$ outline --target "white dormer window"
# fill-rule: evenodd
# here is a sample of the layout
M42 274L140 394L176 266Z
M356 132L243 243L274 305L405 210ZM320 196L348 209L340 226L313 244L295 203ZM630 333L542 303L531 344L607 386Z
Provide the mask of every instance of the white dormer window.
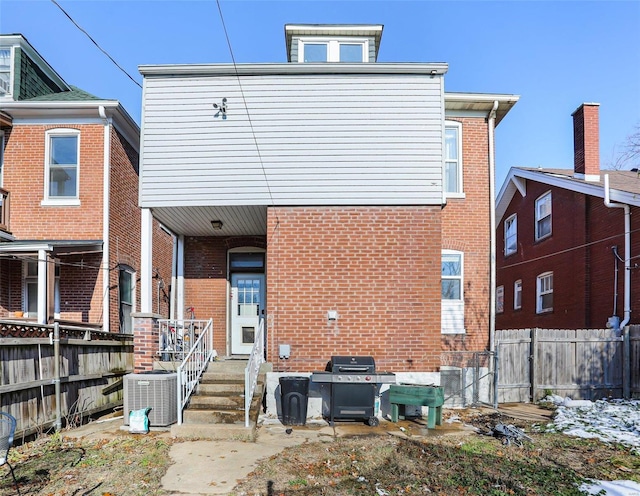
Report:
M369 61L369 39L334 39L330 40L317 38L304 38L299 40L298 51L298 62L314 63L323 62L334 62L357 63Z
M11 93L11 54L12 50L9 48L0 48L0 97Z

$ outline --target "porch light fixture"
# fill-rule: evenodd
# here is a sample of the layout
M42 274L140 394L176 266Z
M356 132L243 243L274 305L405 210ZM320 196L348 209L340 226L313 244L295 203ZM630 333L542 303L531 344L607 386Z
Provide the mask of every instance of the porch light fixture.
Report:
M212 220L211 223L213 229L216 230L221 230L223 226L223 222L220 220Z

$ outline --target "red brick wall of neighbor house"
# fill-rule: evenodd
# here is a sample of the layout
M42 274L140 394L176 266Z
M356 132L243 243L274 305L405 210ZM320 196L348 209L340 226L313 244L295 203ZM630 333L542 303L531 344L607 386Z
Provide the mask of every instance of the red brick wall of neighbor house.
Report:
M103 125L67 125L63 126L19 125L12 128L6 136L3 179L5 188L11 193L10 227L13 235L18 239L78 239L89 240L102 239L102 214L103 129ZM44 195L45 134L48 129L62 128L80 129L80 194L81 206L41 206ZM100 322L103 305L101 271L96 274L92 273L81 287L74 281L75 289L84 291L85 295L79 298L70 293L61 299L61 319L74 319L81 314L87 317L83 321ZM81 272L67 265L61 266L61 282L70 274L85 277L93 267L99 266L101 257L94 255L79 258L80 263L85 264ZM12 311L22 309L21 264L14 264L12 278L13 298L20 298L17 304L11 302ZM79 307L87 304L86 291L90 291L90 307ZM60 262L69 263L69 257L63 257ZM91 281L96 287L87 288Z
M175 288L171 288L172 276L173 237L161 228L160 222L153 220L153 241L152 252L154 272L154 277L157 273L158 278L154 279L152 285L153 297L153 312L162 316L168 319L170 312L170 292ZM160 297L158 302L158 281L162 282L160 290Z
M323 370L331 355L372 355L379 370L402 371L436 371L440 363L440 315L441 207L404 207L311 207L269 208L268 213L267 311L268 361L273 361L275 372ZM287 361L278 359L279 344L291 344L291 356ZM336 323L328 323L327 314L328 310L336 310L339 316Z
M620 208L609 208L605 206L602 198L588 197L589 233L589 241L593 243L588 248L590 263L590 273L587 288L589 299L589 304L586 309L588 320L585 326L597 328L604 327L609 317L613 315L615 268L612 247L617 246L620 257L625 259L624 240L624 210ZM640 254L640 209L636 207L631 207L631 285L631 324L640 324L640 300L637 296L640 289L640 268L634 268L639 259L633 259ZM624 262L618 262L617 309L616 313L622 320L624 308Z
M102 254L79 254L71 256L60 257L60 313L61 319L89 323L102 323L102 311L103 301L101 272Z
M464 252L464 270L465 334L442 336L442 350L488 350L489 337L490 229L488 126L485 118L453 118L448 120L462 122L462 134L463 186L465 199L449 198L442 212L442 248L456 250Z
M214 341L214 347L220 356L227 355L227 310L230 298L227 276L227 253L229 249L245 246L265 248L265 239L261 237L186 237L185 242L185 305L194 307L196 319L208 320L213 317ZM190 317L185 312L185 318Z
M109 219L109 253L111 270L109 275L110 279L109 307L110 311L110 331L119 333L119 265L127 266L136 272L137 280L140 276L140 241L141 215L138 206L138 154L118 131L112 127L110 134L110 188ZM140 299L139 283L135 282L137 286L135 312L140 309Z
M103 156L103 125L67 125L63 126L25 125L14 126L7 141L4 158L4 187L11 193L11 229L14 236L18 239L102 239L102 206L103 192L102 188ZM80 194L81 206L41 206L44 194L45 132L50 129L64 128L80 129Z
M527 180L527 192L524 198L517 191L497 228L497 286L504 285L504 313L496 315L496 329L535 327L548 328L576 328L588 326L585 319L586 309L586 269L589 263L587 248L581 248L564 251L571 248L583 246L586 241L587 216L585 199L583 195L537 182ZM552 191L552 236L535 242L535 200L548 191ZM536 286L537 276L548 271L554 271L553 311L541 314L536 314ZM516 254L504 257L504 220L517 211L518 250ZM522 279L522 310L513 310L513 284L518 279Z

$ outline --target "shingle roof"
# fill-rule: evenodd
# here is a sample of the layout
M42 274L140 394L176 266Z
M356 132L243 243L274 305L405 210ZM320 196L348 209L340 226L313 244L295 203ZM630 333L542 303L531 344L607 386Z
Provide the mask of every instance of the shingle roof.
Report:
M519 167L517 168L550 176L558 177L585 184L584 183L596 185L604 187L604 175L608 173L610 186L613 189L634 194L640 194L640 175L638 171L624 170L600 170L600 181L586 181L582 179L574 177L574 173L573 169L556 169Z
M29 99L23 100L21 101L27 101L31 102L40 101L83 101L104 100L81 89L71 85L72 90L43 95Z

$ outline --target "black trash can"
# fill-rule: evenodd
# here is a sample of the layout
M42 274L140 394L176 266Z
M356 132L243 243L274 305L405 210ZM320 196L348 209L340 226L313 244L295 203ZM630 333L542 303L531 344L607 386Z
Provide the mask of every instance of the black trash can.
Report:
M288 376L279 378L279 382L281 390L282 422L285 425L305 425L306 423L309 386L309 377Z

